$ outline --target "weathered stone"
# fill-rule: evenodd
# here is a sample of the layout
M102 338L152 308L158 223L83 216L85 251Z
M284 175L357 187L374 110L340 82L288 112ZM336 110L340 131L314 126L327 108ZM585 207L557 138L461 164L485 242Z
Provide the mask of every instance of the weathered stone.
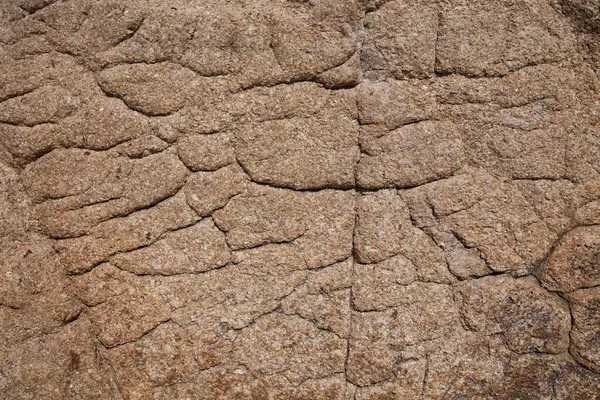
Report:
M170 322L166 322L159 325L150 332L140 339L134 342L124 344L109 350L109 355L111 362L122 367L115 372L115 380L121 388L121 394L134 399L151 387L173 385L180 381L196 375L199 367L194 348L185 329Z
M566 233L559 241L548 258L541 267L537 274L543 285L550 290L562 292L571 292L578 289L600 285L600 226L577 227Z
M286 314L294 314L313 322L319 328L332 331L337 335L344 338L349 337L350 297L350 290L353 284L353 260L347 260L340 263L334 264L325 268L309 272L306 283L297 289L282 302L282 311Z
M433 76L436 53L436 39L438 27L438 19L435 5L429 2L421 2L410 0L399 0L385 2L372 12L366 15L364 21L365 31L365 37L361 54L361 66L367 77L372 78L385 77L389 76L397 79L416 78L427 78ZM406 22L398 25L398 21Z
M144 63L151 64L169 60L176 60L182 57L198 24L193 18L175 9L170 9L163 12L154 12L137 21L126 37L114 46L97 55L101 63L111 64L132 63Z
M119 146L117 146L117 150L120 154L125 155L131 158L142 158L152 154L161 152L170 146L165 141L154 135L149 135L134 139Z
M304 257L310 268L316 268L347 259L352 253L352 236L354 225L354 193L328 190L315 192L298 192L290 190L259 187L254 187L249 193L232 199L226 206L212 214L217 226L226 232L228 244L235 250L259 246L270 243L292 243Z
M582 289L570 294L569 299L573 320L573 329L571 333L571 343L570 352L578 362L596 372L600 371L599 345L598 340L600 333L600 287L594 287L596 288Z
M402 81L389 80L382 82L373 82L369 81L361 83L357 95L358 110L360 123L364 125L369 124L384 124L389 131L408 124L431 119L434 115L436 103L434 97L427 84Z
M32 126L47 123L55 123L67 117L75 112L78 107L77 99L71 96L68 91L60 87L44 86L24 95L20 97L12 98L0 103L0 122L8 123L12 125L17 125Z
M412 346L444 336L454 324L459 324L458 317L458 312L453 302L449 288L443 285L416 283L399 289L404 291L403 295L397 297L398 303L388 309L377 311L354 313L352 319L352 333L348 363L348 377L353 383L363 386L387 380L393 377L397 362L401 357L401 351L408 346Z
M520 353L540 352L547 353L562 353L567 349L569 342L569 333L571 326L570 316L567 304L556 295L548 293L538 285L534 278L523 278L517 279L507 276L491 276L479 279L466 281L459 286L459 301L461 305L461 312L468 328L489 335L503 333L510 349Z
M169 231L191 225L195 222L198 218L188 206L183 195L177 195L160 203L151 209L138 211L126 217L112 219L101 223L92 229L88 235L74 238L64 239L56 243L56 250L65 266L70 273L80 273L88 271L111 256L120 252L129 251L151 244Z
M382 131L378 126L372 127L368 126L361 129L360 141L362 154L357 166L357 180L360 187L371 189L377 189L393 187L400 188L409 188L452 176L465 163L465 151L458 129L454 124L442 122L425 121L402 127L390 132Z
M313 379L325 377L335 373L343 372L346 357L347 345L346 341L338 337L333 333L320 330L310 322L295 316L287 316L275 313L263 317L242 332L235 344L233 352L235 357L252 372L261 374L270 373L281 374L291 382L300 383L303 377ZM327 357L320 356L327 353Z
M407 191L404 196L411 210L411 215L419 227L435 232L445 232L456 238L467 248L476 248L486 262L487 267L495 271L513 271L519 274L525 274L541 261L550 249L556 235L549 231L545 222L539 218L534 209L523 195L509 184L501 182L483 171L467 170L462 174ZM444 242L444 235L438 241Z
M123 142L127 142L148 135L152 133L150 124L146 117L129 109L120 99L97 96L83 106L79 113L63 122L63 127L69 142L81 147L93 150L105 150ZM110 129L105 128L110 125Z
M217 133L208 135L190 135L179 139L177 145L179 157L191 171L213 171L233 163L236 161L232 134L228 133Z
M209 216L216 210L222 208L235 196L243 192L247 183L247 178L239 166L233 164L230 166L225 167L213 172L198 172L190 176L184 190L188 204L199 216Z
M177 193L187 179L188 171L175 154L166 153L156 154L137 160L131 160L109 153L75 149L57 149L31 164L25 173L24 181L28 192L34 201L41 202L37 207L44 230L53 237L60 238L79 236L87 233L96 225L111 218L127 215L132 212L155 204ZM58 183L48 185L48 181ZM80 170L73 167L79 164Z
M600 12L593 0L345 0L293 1L11 0L0 4L0 399L337 399L596 399L600 393L599 325L600 179Z
M492 3L477 1L465 6L457 2L448 2L442 7L436 46L436 72L445 74L456 73L469 76L478 75L503 75L511 71L531 65L560 61L569 55L569 51L573 51L574 38L571 30L565 27L556 11L546 2L533 0L515 3L500 1Z
M355 254L359 262L366 263L379 262L399 253L402 245L401 241L412 228L407 206L395 190L385 190L374 193L369 193L359 196L357 202L357 221L354 238Z
M185 105L187 85L183 83L194 79L194 73L179 66L169 63L159 64L137 64L118 66L103 70L99 78L99 83L101 87L107 94L122 99L127 106L132 109L148 115L163 115L170 114L180 109ZM154 83L155 78L162 81L159 86Z
M341 91L329 95L322 109L316 111L315 115L307 118L297 117L268 120L242 127L237 131L236 154L241 165L254 181L280 187L287 187L295 189L346 188L354 187L354 168L358 155L358 125L351 115L344 115L344 111L352 108L354 101L352 91Z
M190 227L167 233L164 237L150 246L126 253L116 254L110 261L120 268L134 273L137 275L148 274L167 275L202 272L226 265L230 259L229 250L225 241L224 234L216 228L210 219L205 219Z

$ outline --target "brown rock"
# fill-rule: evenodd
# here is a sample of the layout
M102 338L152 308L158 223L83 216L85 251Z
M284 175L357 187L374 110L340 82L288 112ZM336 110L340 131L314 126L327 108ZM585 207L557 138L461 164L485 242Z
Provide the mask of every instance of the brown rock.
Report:
M222 208L235 196L243 192L247 182L247 178L239 166L235 164L219 169L214 172L198 172L190 176L184 188L186 199L191 208L200 216L209 216L216 210Z
M549 230L545 222L539 218L534 209L523 195L509 184L501 182L489 175L480 171L469 170L463 174L408 191L405 196L411 210L411 215L417 222L417 226L423 226L432 231L450 233L467 248L476 248L486 262L487 267L495 271L513 271L519 274L523 274L532 269L534 265L540 262L550 248L555 237ZM445 245L445 237L440 237L439 241Z
M360 124L384 124L389 131L408 124L431 119L435 110L435 100L427 85L403 81L388 80L384 82L363 82L359 87L357 99Z
M298 192L290 190L259 187L254 187L250 193L234 198L224 207L213 214L216 225L226 233L228 243L233 250L255 247L270 243L292 243L306 261L310 268L316 268L347 259L352 253L352 236L354 225L354 193L328 190L313 192Z
M465 158L464 147L456 126L449 123L430 121L425 121L402 127L388 133L383 131L378 127L365 127L361 129L361 146L362 154L357 167L357 180L359 186L369 189L377 189L393 187L400 188L409 188L452 176L464 164Z
M224 234L218 230L210 219L205 219L192 226L165 234L163 238L157 241L153 245L126 253L120 253L111 258L111 262L120 268L134 273L138 275L149 274L166 275L201 272L224 266L229 262L230 258L229 250L226 243Z
M438 25L435 5L425 2L398 0L385 2L377 9L366 15L364 20L365 30L365 38L361 55L361 66L367 77L390 76L397 79L416 78L424 79L433 76L436 53L435 47ZM397 24L399 20L407 22L402 24Z
M600 12L594 0L349 0L291 1L0 0L0 399L362 399L596 399L600 393L598 257L600 250Z
M570 352L577 361L588 368L596 372L600 371L600 364L598 344L598 338L600 334L600 316L599 312L600 300L600 289L597 287L594 288L578 290L569 296L573 321L573 329L571 335L571 343Z
M233 163L236 161L232 135L228 133L218 133L207 135L190 135L179 139L177 145L179 157L190 170L195 171L213 171Z
M576 228L566 233L560 240L537 274L543 285L550 290L564 292L571 292L578 289L600 285L600 227L595 226Z
M102 71L99 78L99 83L103 91L109 95L122 99L129 108L151 116L170 114L182 108L186 101L184 81L194 80L195 75L190 71L179 66L168 63L161 64L137 64L118 66ZM161 79L161 84L157 86L153 83L155 79Z
M31 164L25 173L24 181L28 192L34 201L41 202L37 208L45 231L53 237L60 238L79 236L87 233L101 222L114 217L123 216L135 211L155 204L175 194L183 185L189 172L176 156L167 152L153 155L134 161L109 153L75 149L57 149ZM73 167L80 164L80 170ZM57 183L48 185L48 181ZM164 186L158 183L165 182Z
M396 369L398 360L402 358L402 350L407 347L442 337L449 332L452 325L458 323L458 312L455 308L449 288L443 285L415 283L400 289L404 291L403 295L395 306L382 311L361 312L353 314L349 358L348 377L353 383L363 386L387 380L393 377Z
M56 249L62 261L69 272L74 273L86 272L102 262L112 255L125 251L129 251L152 244L167 232L193 224L198 218L188 206L183 195L177 195L162 202L150 209L136 212L126 217L112 219L99 224L90 231L89 235L74 238L64 239L56 243Z
M280 187L287 187L296 189L347 188L354 187L354 168L358 155L358 125L351 115L344 115L354 104L353 91L338 91L331 94L321 110L316 110L316 115L306 118L297 117L287 118L285 110L281 110L283 119L268 120L242 127L237 132L236 152L238 160L243 168L254 181Z
M407 206L395 190L383 190L375 193L368 193L360 196L357 201L357 220L354 239L355 253L358 261L365 263L379 262L399 253L401 248L401 241L412 228Z
M521 353L537 352L550 353L562 353L567 349L569 341L569 333L571 325L569 310L564 301L556 295L548 293L538 285L534 278L527 278L515 279L511 277L501 275L466 281L459 286L459 301L461 305L461 312L468 328L488 335L503 333L509 348L514 351Z
M503 75L511 71L530 65L559 61L568 55L574 43L573 34L561 23L560 16L549 4L539 1L527 1L516 3L499 1L492 3L478 1L464 8L453 2L447 4L442 8L436 50L436 72L447 74L456 73L469 76L478 75Z

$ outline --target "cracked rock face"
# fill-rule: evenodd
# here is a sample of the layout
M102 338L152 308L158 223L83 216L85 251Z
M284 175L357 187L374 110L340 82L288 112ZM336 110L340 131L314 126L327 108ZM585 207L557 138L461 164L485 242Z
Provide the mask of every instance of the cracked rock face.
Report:
M0 399L359 399L600 399L600 7L595 0L334 0L312 1L7 0L0 2Z

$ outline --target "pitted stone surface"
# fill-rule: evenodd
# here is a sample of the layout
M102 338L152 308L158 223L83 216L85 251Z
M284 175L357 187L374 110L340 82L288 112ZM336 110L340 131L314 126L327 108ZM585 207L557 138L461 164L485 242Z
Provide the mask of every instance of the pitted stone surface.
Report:
M0 399L320 399L324 400L419 399L600 399L600 8L595 0L332 0L314 1L0 0Z

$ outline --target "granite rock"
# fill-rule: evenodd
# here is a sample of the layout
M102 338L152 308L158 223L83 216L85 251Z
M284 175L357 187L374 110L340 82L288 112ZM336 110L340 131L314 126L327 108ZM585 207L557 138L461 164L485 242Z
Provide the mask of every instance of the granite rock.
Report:
M203 0L0 0L0 399L337 399L509 399L598 400L600 396L600 9L596 0Z

